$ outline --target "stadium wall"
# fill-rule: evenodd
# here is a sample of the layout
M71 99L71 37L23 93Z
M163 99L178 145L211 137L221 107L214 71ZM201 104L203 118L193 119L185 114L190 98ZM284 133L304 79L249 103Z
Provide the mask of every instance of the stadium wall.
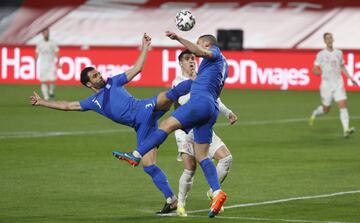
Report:
M311 70L317 51L313 50L248 50L246 51L226 51L222 53L227 57L229 65L229 76L226 82L225 88L260 89L299 90L318 90L320 81L320 77L313 75ZM121 73L126 70L132 65L139 55L139 51L137 48L115 47L96 47L88 49L82 49L79 47L61 47L60 54L59 69L57 70L58 82L59 85L79 85L80 71L87 66L95 66L106 77ZM24 46L20 47L10 46L1 46L0 63L0 84L35 84L39 83L35 60L35 48L31 46ZM133 86L145 86L168 87L176 75L180 74L180 68L177 61L177 56L181 51L181 49L171 48L153 48L149 53L144 70L128 85ZM350 74L360 84L360 50L349 50L344 52L345 64ZM355 91L360 91L360 88L353 85L349 80L345 80L346 90Z

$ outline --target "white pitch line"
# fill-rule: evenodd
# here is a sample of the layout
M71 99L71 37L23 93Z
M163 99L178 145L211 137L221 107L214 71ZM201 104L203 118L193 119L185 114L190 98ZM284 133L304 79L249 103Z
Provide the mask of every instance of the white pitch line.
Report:
M282 222L286 222L305 223L356 223L356 222L330 221L325 221L309 220L291 219L283 219L269 218L265 218L247 217L232 217L220 216L215 217L218 219L232 219L237 220L256 221L271 221ZM198 218L209 218L206 216L189 216L187 217Z
M23 138L34 138L47 137L56 136L77 135L83 135L104 134L111 133L126 132L130 132L133 130L131 129L108 129L106 130L99 130L79 131L59 131L39 132L35 131L23 132L10 132L0 133L0 139L4 139Z
M33 131L25 132L27 131L15 132L0 132L0 139L28 138L54 137L55 136L78 135L83 135L104 134L111 133L126 132L130 132L134 131L130 128L125 129L113 129L101 130L79 131L51 131L47 132ZM290 119L269 120L255 121L239 121L234 125L247 126L264 125L281 124L307 122L308 118L294 118ZM220 123L216 123L215 126L220 127L224 127L231 126L226 122L222 122ZM321 117L322 120L331 120L338 119L338 117ZM354 120L360 119L360 116L351 116L351 119L356 119Z
M260 202L248 203L232 205L228 206L224 206L224 209L230 209L242 207L256 206L272 204L284 203L293 201L304 200L315 199L322 198L326 198L331 197L344 195L351 194L355 194L360 193L360 190L353 190L355 191L336 192L336 193L317 195L309 196L295 197L283 199L273 200ZM204 209L200 210L188 211L189 214L194 213L207 212L210 210L208 209Z
M224 209L230 209L243 207L256 206L272 204L284 203L293 201L304 200L333 197L337 196L360 193L360 190L353 190L355 191L350 191L338 192L329 194L315 195L309 196L295 197L282 199L266 201L250 203L238 204L228 206L224 206ZM197 210L189 211L186 213L191 214L205 212L209 212L209 209L200 209L202 210ZM176 213L171 213L169 214L165 214L162 216L176 216Z
M291 118L289 119L270 120L251 121L241 121L241 120L236 123L236 125L250 126L255 125L266 125L279 124L296 123L303 122L307 124L309 118ZM320 117L319 120L335 120L340 119L337 117ZM216 123L215 126L224 127L222 126L227 126L230 124L226 123ZM351 116L350 119L356 120L360 119L360 116Z

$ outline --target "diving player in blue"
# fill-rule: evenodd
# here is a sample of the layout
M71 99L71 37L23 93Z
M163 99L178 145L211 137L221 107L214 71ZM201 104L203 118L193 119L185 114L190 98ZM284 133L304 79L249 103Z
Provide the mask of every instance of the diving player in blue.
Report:
M39 106L66 111L83 111L92 110L118 123L134 128L137 134L137 145L139 146L143 143L145 138L157 129L158 120L171 106L179 97L188 93L191 87L192 81L186 83L179 87L176 87L166 92L162 92L155 96L149 99L135 99L123 86L133 79L142 70L151 42L151 38L145 33L142 39L141 53L133 67L124 73L115 76L105 81L97 70L92 67L87 67L82 70L81 75L81 83L95 92L94 94L84 100L71 102L63 101L48 101L40 98L36 92L31 97L31 103L35 106ZM157 151L155 145L142 159L143 168L146 173L150 175L155 185L163 194L166 200L165 205L159 213L168 213L176 209L177 205L177 198L173 193L168 181L167 177L164 173L155 163Z
M145 155L154 147L158 146L164 142L169 134L177 129L188 129L193 128L195 145L195 155L213 192L213 199L209 214L210 219L218 214L227 198L226 193L221 190L215 166L208 156L209 147L212 137L212 128L216 121L219 112L216 100L220 94L228 74L228 66L225 57L221 54L220 50L217 46L217 41L215 37L211 35L203 35L199 37L196 44L189 41L177 35L176 33L167 31L166 34L169 38L178 41L197 56L203 58L198 70L197 76L191 87L191 96L189 101L172 113L172 116L160 123L159 128L148 136L144 142L137 149L132 152L114 152L114 155L120 159L128 162L132 165L136 166Z

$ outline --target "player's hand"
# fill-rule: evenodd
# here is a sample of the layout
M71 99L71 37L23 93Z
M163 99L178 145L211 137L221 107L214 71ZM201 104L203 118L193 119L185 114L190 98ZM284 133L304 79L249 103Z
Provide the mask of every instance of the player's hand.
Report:
M173 40L177 40L178 39L178 35L175 33L170 31L166 31L165 34L166 36Z
M313 74L317 76L321 75L321 68L320 67L315 65L312 70Z
M142 45L146 47L149 47L151 44L151 37L148 35L146 34L148 33L144 33L142 40Z
M238 119L236 115L235 115L232 111L229 115L228 119L230 124L232 125L237 122L237 118Z
M33 106L37 106L40 105L41 100L42 100L40 96L34 91L32 96L30 97L30 101Z
M351 79L352 83L356 86L360 86L359 85L354 79Z

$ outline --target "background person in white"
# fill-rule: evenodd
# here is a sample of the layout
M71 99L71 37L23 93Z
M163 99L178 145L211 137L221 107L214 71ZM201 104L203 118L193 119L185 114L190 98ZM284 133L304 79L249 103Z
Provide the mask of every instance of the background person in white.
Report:
M192 187L196 167L196 163L194 145L194 136L192 130L187 134L182 130L175 130L175 136L178 148L178 156L177 160L183 162L184 169L179 181L179 188L177 210L177 214L183 217L187 216L185 208L186 199ZM229 150L222 140L213 132L213 135L209 150L209 157L218 161L216 168L220 184L222 184L228 174L232 161L232 156ZM195 67L195 54L188 50L184 50L179 56L178 59L182 74L176 77L173 81L172 85L175 86L184 81L190 79L195 79L196 74ZM237 120L237 116L221 102L220 98L218 98L219 107L219 111L226 116L231 124L234 124ZM184 105L190 98L190 93L179 98L178 105ZM210 188L207 194L211 200L212 197L212 192Z
M348 137L355 131L355 127L349 127L349 117L346 100L347 98L344 86L344 82L341 74L342 72L351 80L354 85L358 85L350 75L344 65L343 55L342 51L337 49L333 48L333 43L334 41L332 33L326 33L322 36L326 45L326 48L320 51L317 55L314 63L313 72L316 75L321 75L320 93L322 105L319 105L313 112L309 120L309 124L313 125L316 117L320 115L328 113L330 111L331 105L333 99L335 100L339 108L340 112L340 119L343 127L344 137Z
M56 71L58 59L58 55L59 49L55 43L49 39L49 31L47 27L42 33L43 35L43 40L39 42L36 46L36 63L38 67L37 71L39 72L39 79L41 83L41 90L44 100L54 99L55 95L54 95L56 80Z

